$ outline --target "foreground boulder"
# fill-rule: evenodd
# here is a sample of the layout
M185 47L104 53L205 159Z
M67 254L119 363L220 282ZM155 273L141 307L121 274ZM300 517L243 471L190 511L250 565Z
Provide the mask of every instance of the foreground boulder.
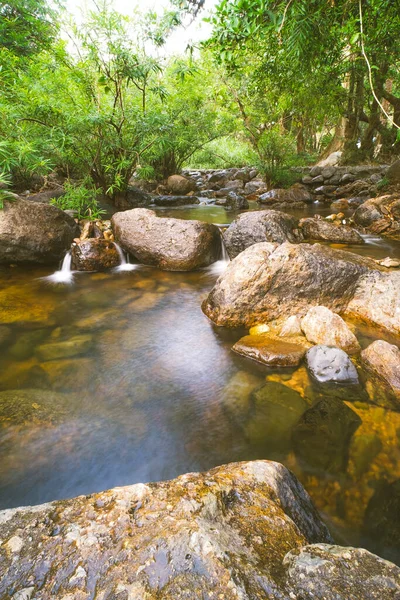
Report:
M80 271L103 271L118 266L121 260L117 248L113 242L99 238L98 239L90 238L78 242L72 245L71 249L72 261L72 269Z
M229 600L263 598L277 599L290 598L282 566L286 554L310 543L330 541L329 533L319 518L306 492L292 474L280 464L267 461L257 461L248 463L237 463L214 469L204 474L186 474L172 481L145 485L139 484L39 506L0 511L0 572L0 597L29 598L88 598L95 588L97 598L125 598L155 600L169 600L220 597Z
M79 237L79 228L74 219L58 208L49 204L31 202L20 199L6 201L3 208L0 212L0 263L32 263L53 264L61 260L65 253L69 249L74 238Z
M323 544L315 544L291 552L285 557L284 564L287 571L287 583L292 595L288 598L307 600L394 600L398 597L400 589L400 569L391 563L382 559L362 548L342 547Z
M221 241L219 229L214 225L198 221L183 220L172 218L165 218L157 217L153 211L145 209L133 209L133 210L117 213L112 218L112 225L116 241L128 252L137 258L140 263L156 266L161 269L171 271L187 271L197 269L209 265L218 259L221 251Z
M360 277L376 265L372 261L359 257L354 254L319 245L282 243L279 247L271 243L259 243L251 246L229 263L226 270L216 283L202 307L206 315L217 325L232 327L244 325L248 327L292 314L304 315L311 305L324 305L337 312L343 311L354 294Z
M301 241L301 236L297 229L297 221L291 216L283 212L274 210L267 210L263 211L252 211L241 215L233 221L224 234L224 240L230 258L234 258L240 253L248 247L261 242L275 242L279 244L286 241L293 242Z
M299 225L302 230L305 239L321 241L327 241L335 243L356 244L362 244L364 241L360 234L356 231L347 226L341 225L336 225L320 219L311 218L301 219Z

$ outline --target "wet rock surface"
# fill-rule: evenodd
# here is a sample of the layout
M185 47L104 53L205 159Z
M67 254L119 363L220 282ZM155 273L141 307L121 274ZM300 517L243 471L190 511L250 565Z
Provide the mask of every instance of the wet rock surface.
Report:
M252 335L246 336L240 339L231 349L238 354L269 366L284 367L291 367L296 366L300 363L304 356L308 346L305 340L297 340L297 338L290 338L288 341L278 337L273 337L268 334Z
M400 240L400 200L397 194L389 194L369 199L360 206L354 213L353 218L355 224L363 228L368 232L393 237Z
M165 270L178 271L188 271L207 266L218 259L221 251L221 243L219 230L216 226L204 222L157 217L154 212L146 209L133 209L133 210L115 214L112 219L112 225L116 239L125 250L137 258L139 262L149 265L153 265Z
M74 238L79 236L79 227L71 217L57 207L42 203L26 201L21 199L6 201L3 208L0 212L0 264L19 263L32 263L55 264L62 259L65 253L69 249Z
M235 219L224 233L224 240L230 258L234 258L247 248L255 244L263 242L271 242L280 244L286 241L297 242L301 240L301 237L297 230L297 221L291 216L280 211L272 210L264 211L252 211L241 215Z
M337 312L343 311L353 296L361 276L375 266L374 262L344 251L335 250L319 245L282 243L279 247L270 243L259 243L251 246L230 262L226 270L216 283L202 307L206 315L218 325L233 327L242 325L251 326L280 317L289 316L295 312L303 316L312 305L323 305Z
M330 382L337 383L358 384L358 376L356 368L346 353L342 349L324 345L315 345L307 351L306 358L307 365L313 377L320 383L326 383Z
M283 203L293 205L312 202L313 198L309 190L306 186L297 183L287 189L273 189L259 196L258 201L263 204L275 207L279 207L279 205Z
M91 238L74 243L71 248L72 262L72 269L80 271L104 271L115 267L120 264L120 256L114 243L104 239L97 239Z
M301 321L301 327L308 341L317 344L337 347L351 354L360 351L360 346L356 337L341 317L323 306L317 306L310 309Z
M256 461L252 463L236 463L201 474L189 474L172 481L146 485L140 484L44 505L0 512L0 566L2 574L0 585L0 595L52 598L85 598L95 590L98 597L166 599L210 597L215 594L230 599L241 597L248 600L266 595L275 600L289 597L282 563L286 554L310 543L330 541L329 533L320 520L305 491L292 474L280 464L266 461Z

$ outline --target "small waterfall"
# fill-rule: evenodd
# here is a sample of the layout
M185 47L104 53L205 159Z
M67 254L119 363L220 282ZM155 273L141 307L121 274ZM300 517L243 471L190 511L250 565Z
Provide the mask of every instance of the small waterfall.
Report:
M68 251L65 256L63 260L61 265L61 269L56 271L52 275L42 278L51 283L63 283L67 284L72 283L74 276L74 272L71 270L72 256L70 251Z
M207 269L210 274L219 276L225 271L230 261L230 259L226 247L223 236L222 230L220 228L220 237L221 245L220 256L219 260L214 263Z
M118 252L120 259L120 265L114 269L118 272L127 271L131 271L136 269L138 265L134 265L129 262L129 255L127 255L127 260L122 249L116 242L113 242Z

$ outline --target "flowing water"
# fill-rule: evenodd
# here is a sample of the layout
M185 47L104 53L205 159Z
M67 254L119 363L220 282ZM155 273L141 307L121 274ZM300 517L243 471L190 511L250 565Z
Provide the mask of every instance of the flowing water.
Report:
M42 278L50 276L49 268L0 268L0 508L31 504L88 493L122 485L171 478L189 471L201 470L232 461L265 458L281 461L294 471L306 487L339 542L361 544L394 558L385 547L376 547L364 524L366 505L376 490L400 477L400 414L370 404L363 389L345 390L343 399L359 417L358 427L350 440L344 433L336 448L326 449L324 432L316 439L309 455L299 456L291 440L291 431L302 412L322 397L303 366L293 371L269 369L231 353L231 347L245 332L215 328L202 313L201 304L216 280L215 266L194 273L169 273L138 265L132 271L76 274L72 285L50 285ZM177 215L225 224L234 217L217 207L167 211ZM390 254L399 256L399 244L370 239L368 244L352 249L379 258ZM357 333L364 346L379 335L365 328ZM314 459L323 453L329 453L324 469ZM342 461L329 460L340 454Z

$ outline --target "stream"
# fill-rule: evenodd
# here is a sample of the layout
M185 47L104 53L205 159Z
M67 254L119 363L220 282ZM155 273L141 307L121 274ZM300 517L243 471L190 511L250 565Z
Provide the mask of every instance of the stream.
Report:
M344 468L325 472L296 458L280 404L282 385L301 394L311 406L319 395L304 366L294 370L270 369L233 354L230 348L244 333L217 328L202 314L201 305L217 278L214 267L191 273L164 272L139 265L136 269L105 273L77 273L71 285L53 285L44 278L52 274L50 267L0 267L0 299L3 310L0 316L0 335L5 322L10 342L0 347L0 508L36 504L134 483L168 479L190 471L204 470L229 462L259 458L277 460L288 466L305 486L337 541L378 551L364 524L366 506L374 492L384 483L400 478L400 414L367 403L364 394L346 400L362 421L348 446L348 459ZM216 206L196 206L187 208L157 209L159 216L198 219L226 226L236 215ZM364 245L347 249L379 259L389 256L400 258L400 243L369 236ZM269 413L269 421L251 395L267 382L275 382L267 401L280 408ZM377 332L365 328L357 332L363 348L379 336ZM58 354L49 356L49 344L57 342ZM319 206L309 208L309 213L324 213ZM385 557L385 547L378 552Z

